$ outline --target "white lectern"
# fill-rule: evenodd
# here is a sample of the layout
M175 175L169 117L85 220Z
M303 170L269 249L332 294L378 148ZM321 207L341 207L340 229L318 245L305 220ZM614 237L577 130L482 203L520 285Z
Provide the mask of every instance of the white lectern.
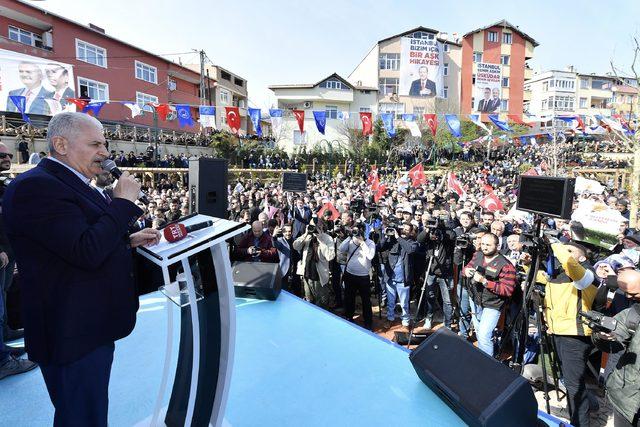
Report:
M173 336L172 303L181 306L181 328L178 358L174 383L164 422L168 426L220 426L223 420L232 368L235 342L235 312L233 279L226 240L248 229L249 225L203 215L196 214L181 220L185 226L201 223L209 220L213 222L212 226L189 233L184 239L171 243L164 240L156 246L137 248L139 254L161 268L164 284L161 290L168 297L167 302L168 327L165 359L160 388L150 426L164 425L159 420L170 370Z

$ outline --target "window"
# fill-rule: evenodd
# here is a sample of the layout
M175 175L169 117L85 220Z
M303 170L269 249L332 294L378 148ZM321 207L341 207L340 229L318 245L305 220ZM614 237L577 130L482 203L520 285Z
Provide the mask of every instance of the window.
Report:
M246 103L245 99L239 99L237 103L239 108L246 108Z
M602 80L598 80L594 79L593 81L592 79L592 89L606 90L610 88L610 84L608 81Z
M307 134L306 132L302 132L302 133L298 130L294 130L294 136L293 140L294 144L299 145L306 145L307 143Z
M379 59L379 68L382 69L395 70L399 70L400 62L400 53L381 53Z
M472 74L472 84L475 84L476 82L476 75L474 74Z
M108 101L109 99L108 84L103 83L96 81L80 77L78 77L78 84L80 97L87 97L94 101Z
M549 104L552 108L556 110L567 111L572 111L574 108L574 97L570 96L558 96L554 97L549 97Z
M444 86L443 93L443 98L447 99L448 97L448 86Z
M448 43L443 43L443 50L444 52L448 52L450 51L450 47Z
M501 64L504 65L510 65L510 55L501 55Z
M379 78L379 91L381 95L390 95L394 93L398 94L399 90L399 78Z
M545 100L542 100L541 108L542 110L546 110L548 107L548 99L543 99Z
M337 119L338 117L338 108L337 106L333 106L327 105L325 108L326 114L326 118L329 119Z
M220 90L220 102L223 104L228 105L230 102L229 92L225 90Z
M359 112L372 112L371 108L367 107L360 107L359 110Z
M511 44L512 42L512 35L513 34L504 32L502 35L502 43L507 44Z
M430 33L422 31L416 31L418 32L414 32L411 37L421 39L426 39L433 40L435 37L433 33Z
M231 81L231 77L230 73L221 70L221 78L228 81Z
M473 109L475 105L475 99L473 96L471 99L471 109Z
M508 100L506 99L502 99L501 102L501 111L508 111Z
M474 52L474 62L476 62L477 63L482 62L482 52Z
M8 33L9 39L28 45L33 46L42 47L42 39L40 35L15 27L9 25L8 29Z
M238 86L242 87L244 86L244 82L243 80L236 77L234 77L234 84Z
M588 108L587 99L588 98L581 97L579 100L579 108Z
M419 117L423 117L422 116L425 112L425 107L420 107L414 106L413 109L413 114Z
M549 87L549 81L544 81L542 84L542 88L544 92L548 91Z
M487 34L487 40L490 42L497 42L498 40L498 33L494 31L489 31Z
M626 98L626 103L631 104L633 101L633 97L629 95L627 95Z
M152 83L157 84L157 68L135 60L135 78L146 81Z
M509 77L503 77L502 80L502 87L509 87Z
M448 63L444 63L443 70L443 76L448 76L449 65Z
M107 54L106 50L100 47L84 42L80 40L76 39L76 54L78 60L102 67L107 69Z
M319 86L329 89L346 89L343 84L342 82L335 80L328 80L324 82Z
M152 103L157 104L158 102L158 97L153 95L146 94L141 92L136 92L136 102L142 109L146 111L153 112L153 108L150 106L146 104L148 103Z
M379 112L382 113L392 113L396 116L394 117L399 117L400 115L405 113L405 105L402 103L380 103L379 108Z
M589 82L588 78L580 78L580 88L583 89L589 89Z

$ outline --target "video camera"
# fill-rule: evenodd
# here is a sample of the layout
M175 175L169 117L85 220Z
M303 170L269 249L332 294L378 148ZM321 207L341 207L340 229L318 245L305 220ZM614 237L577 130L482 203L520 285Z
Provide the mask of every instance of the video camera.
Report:
M612 332L616 329L617 325L617 320L611 317L606 316L601 313L594 311L579 311L579 316L583 318L583 323L587 324L591 329L596 331L603 332L607 333Z
M475 234L469 233L464 233L456 238L455 242L455 246L459 249L467 249L467 248L472 246L474 241L476 237Z

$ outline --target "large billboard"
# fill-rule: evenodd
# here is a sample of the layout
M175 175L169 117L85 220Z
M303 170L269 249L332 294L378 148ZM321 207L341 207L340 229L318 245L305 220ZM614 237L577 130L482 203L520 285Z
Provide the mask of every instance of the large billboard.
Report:
M422 39L407 37L402 37L401 42L400 75L399 84L399 95L404 96L433 98L431 97L444 97L443 74L443 45L435 39Z
M475 103L474 107L475 111L483 113L494 113L500 111L501 101L501 65L497 64L481 63L477 63L477 68L475 80Z
M10 100L9 96L26 96L26 114L53 115L61 111L68 103L67 98L74 98L76 93L74 84L73 67L68 64L37 57L0 49L0 111L19 112L14 103Z

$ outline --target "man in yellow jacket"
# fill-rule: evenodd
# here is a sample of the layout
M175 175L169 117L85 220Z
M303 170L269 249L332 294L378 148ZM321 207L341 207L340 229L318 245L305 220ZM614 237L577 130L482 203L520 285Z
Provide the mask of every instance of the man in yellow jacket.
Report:
M572 426L589 426L589 403L585 381L587 373L587 360L592 347L590 336L592 331L582 322L578 312L590 310L597 291L594 281L595 277L593 270L587 259L588 250L577 242L551 244L553 255L562 267L551 275L538 270L536 281L545 285L545 319L548 333L552 335L561 365L564 383L567 390ZM523 257L523 263L530 263L531 259L528 254Z

